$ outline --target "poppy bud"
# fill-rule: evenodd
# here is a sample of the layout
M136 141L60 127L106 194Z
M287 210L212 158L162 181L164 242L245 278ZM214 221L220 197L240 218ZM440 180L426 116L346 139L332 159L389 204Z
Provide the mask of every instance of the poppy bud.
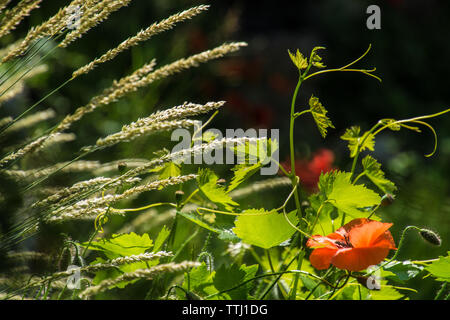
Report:
M395 199L393 195L391 194L385 194L381 199L381 206L388 206L392 204Z
M176 201L177 205L180 205L183 197L184 196L184 192L180 190L179 190L175 192Z
M441 240L440 236L436 233L430 230L426 229L420 229L420 235L421 235L423 239L432 244L438 246L440 246L442 241Z

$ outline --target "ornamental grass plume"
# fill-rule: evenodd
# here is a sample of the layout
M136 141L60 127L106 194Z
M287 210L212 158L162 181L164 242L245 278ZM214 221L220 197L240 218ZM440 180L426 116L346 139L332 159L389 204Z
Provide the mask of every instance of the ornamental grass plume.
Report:
M87 105L80 107L72 114L65 117L61 122L52 132L60 132L68 129L74 122L78 121L84 116L102 106L107 105L123 97L128 94L148 85L156 81L181 72L190 68L197 67L201 64L224 56L225 55L236 51L247 44L243 42L239 42L237 43L226 43L214 49L205 51L201 53L185 58L181 59L157 69L149 73L144 75L138 80L119 87L113 84L115 90L107 89L99 95L91 99L91 100Z
M368 268L369 266L378 264L386 258L390 250L396 249L391 233L387 230L392 226L392 223L384 223L377 221L364 218L359 218L351 221L340 228L337 231L326 236L314 235L307 241L307 247L314 249L309 258L313 267L320 270L329 268L331 264L340 269L344 269L350 271L360 271Z
M104 291L110 287L124 281L129 281L137 279L152 279L159 274L180 272L192 268L197 267L201 264L199 262L189 261L184 261L180 263L171 263L163 264L147 269L139 269L132 272L122 274L122 275L116 278L102 281L98 285L89 287L80 293L80 297L84 299L97 294Z
M11 9L6 11L0 23L0 38L8 34L27 16L28 16L33 9L39 8L39 4L43 1L41 0L21 0L16 6ZM0 7L2 6L0 3Z
M168 18L158 23L154 23L149 27L139 32L133 37L128 38L115 48L109 50L99 58L97 58L74 72L72 77L75 78L92 70L99 64L104 63L113 59L120 53L149 39L153 36L159 33L172 29L176 24L185 20L190 19L208 9L210 5L200 5L175 14ZM67 45L66 40L65 40L59 45L63 47Z

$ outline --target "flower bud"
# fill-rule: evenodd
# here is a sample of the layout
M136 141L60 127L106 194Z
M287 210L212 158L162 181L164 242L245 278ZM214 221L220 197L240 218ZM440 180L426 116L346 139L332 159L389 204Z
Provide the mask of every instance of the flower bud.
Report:
M438 246L440 246L442 241L439 235L433 231L426 229L421 229L420 232L420 234L424 240L425 240L431 244Z
M184 196L184 192L180 190L179 190L175 192L175 196L177 205L180 205L183 197Z
M393 195L391 194L385 194L381 199L381 206L388 206L392 204L395 199Z

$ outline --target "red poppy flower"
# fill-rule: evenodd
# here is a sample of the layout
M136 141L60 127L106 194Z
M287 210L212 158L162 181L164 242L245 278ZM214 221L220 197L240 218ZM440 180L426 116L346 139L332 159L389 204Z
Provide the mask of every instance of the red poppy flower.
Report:
M331 150L327 149L318 149L313 155L311 160L309 161L302 159L296 160L295 165L296 174L300 179L301 184L308 192L312 193L318 190L317 186L321 173L325 173L334 169L332 165L335 158L334 154ZM289 171L291 167L290 162L291 161L287 161L282 164Z
M336 232L332 233L327 236L314 235L307 241L307 246L314 249L310 256L310 263L317 269L327 269L332 264L340 269L345 269L351 271L358 271L366 269L370 266L378 264L386 258L390 249L396 249L391 233L387 230L392 226L392 223L384 223L364 218L359 218L351 221L340 228Z

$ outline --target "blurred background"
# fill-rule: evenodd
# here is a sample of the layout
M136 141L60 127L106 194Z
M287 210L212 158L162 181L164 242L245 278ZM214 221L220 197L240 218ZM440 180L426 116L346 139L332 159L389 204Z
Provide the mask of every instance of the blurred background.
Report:
M351 165L347 144L339 138L349 126L358 125L365 131L382 118L402 119L439 112L449 107L450 46L448 39L450 28L450 1L393 0L379 1L312 0L308 1L223 1L155 0L150 1L134 1L64 50L57 50L48 58L50 71L33 78L23 94L0 107L0 116L21 114L16 105L29 105L69 78L73 70L85 64L143 28L172 14L201 3L212 4L209 11L118 56L114 61L103 65L65 87L42 104L40 110L51 108L59 114L53 124L111 84L113 80L127 74L154 58L159 65L217 46L226 41L246 41L250 45L233 56L218 60L161 81L89 115L72 128L78 138L33 163L34 166L70 160L82 146L94 144L98 138L119 130L123 125L153 112L188 101L199 103L222 100L228 101L210 126L223 130L227 128L280 128L280 160L288 160L288 128L291 97L297 80L297 72L286 51L300 49L307 57L314 46L324 46L328 50L319 52L328 67L340 67L360 56L372 44L372 50L357 66L363 68L377 67L375 74L382 78L382 83L361 74L351 73L332 73L314 78L304 83L297 101L298 106L306 106L311 93L320 98L335 126L324 141L308 116L296 123L296 152L298 158L307 161L325 149L332 167L349 170ZM450 170L450 117L445 115L430 120L439 137L437 153L429 159L423 156L433 150L433 133L424 129L422 133L404 130L398 132L386 131L378 136L373 156L381 162L388 178L396 183L398 190L394 204L379 211L385 222L395 222L391 230L397 242L404 227L411 225L430 228L442 235L442 247L432 247L411 232L398 259L430 259L445 254L449 248L450 202L449 186ZM95 153L95 159L105 162L121 158L151 158L156 150L167 145L168 134L139 140L139 143L117 145L106 152ZM1 40L3 46L24 35L29 28L54 14L66 1L43 1L40 10L35 10L12 35ZM411 299L431 299L438 288L436 283L429 279L415 279L409 285L419 293L407 293ZM367 30L366 25L366 7L377 3L381 9L381 30ZM286 189L263 198L250 197L244 201L275 208L285 197ZM225 178L231 177L229 168L217 166L216 171ZM43 124L41 130L49 128L50 124Z

